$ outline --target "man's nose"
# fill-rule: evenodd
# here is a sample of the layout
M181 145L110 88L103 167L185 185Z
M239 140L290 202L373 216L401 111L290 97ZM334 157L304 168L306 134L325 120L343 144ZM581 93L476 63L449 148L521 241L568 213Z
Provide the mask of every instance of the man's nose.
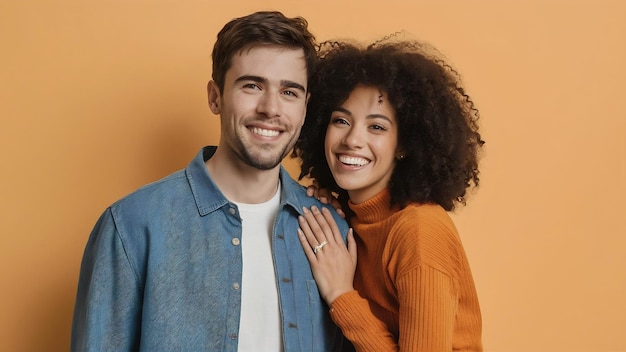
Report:
M280 102L278 97L276 93L268 91L264 93L259 102L257 109L259 113L266 115L270 117L280 116Z

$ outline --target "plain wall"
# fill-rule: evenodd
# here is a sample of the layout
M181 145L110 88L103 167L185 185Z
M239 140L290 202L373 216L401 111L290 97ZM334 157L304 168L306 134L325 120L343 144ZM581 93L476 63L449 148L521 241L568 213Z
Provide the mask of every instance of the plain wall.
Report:
M210 113L206 103L206 84L210 77L210 54L217 31L229 20L255 10L278 9L290 16L305 16L319 39L350 37L370 42L399 29L436 45L462 74L467 87L481 112L481 126L486 143L479 190L469 198L469 204L454 215L470 259L482 307L485 350L498 352L559 351L626 351L626 225L624 219L626 192L626 106L624 98L626 77L626 3L619 1L403 1L399 0L295 1L95 1L0 0L0 351L68 351L71 320L81 257L87 238L99 215L109 204L138 187L184 167L202 145L218 143L218 118Z

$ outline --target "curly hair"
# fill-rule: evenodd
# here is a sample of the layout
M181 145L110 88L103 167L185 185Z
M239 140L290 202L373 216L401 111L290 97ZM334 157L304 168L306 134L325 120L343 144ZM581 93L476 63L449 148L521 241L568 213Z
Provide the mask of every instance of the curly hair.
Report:
M307 109L307 116L300 136L294 148L293 155L301 158L300 178L309 177L316 180L319 186L336 193L343 204L347 203L347 192L341 189L334 180L326 160L323 142L332 112L344 102L357 85L373 86L386 92L395 111L398 124L398 145L405 152L405 157L397 161L388 186L391 198L391 206L405 207L409 203L437 203L450 212L459 204L465 205L466 190L479 184L478 155L484 143L478 130L479 113L462 86L460 76L431 45L416 41L390 41L386 39L365 47L345 42L324 42L319 46L318 53L320 60L309 84L311 96Z

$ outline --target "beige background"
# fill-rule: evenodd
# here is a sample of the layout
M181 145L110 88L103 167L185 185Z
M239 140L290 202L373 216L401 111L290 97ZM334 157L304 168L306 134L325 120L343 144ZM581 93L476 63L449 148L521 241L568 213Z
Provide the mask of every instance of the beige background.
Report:
M185 166L203 144L217 144L218 119L206 107L205 85L210 76L210 52L217 31L230 19L260 9L280 9L288 15L306 16L318 38L349 37L370 41L397 30L405 30L438 46L460 71L481 112L486 151L482 168L482 187L456 216L473 269L484 316L484 343L487 351L508 352L547 351L626 351L626 230L624 211L626 168L626 106L624 98L626 77L626 4L621 1L360 1L166 1L0 0L0 351L67 351L81 253L93 224L107 205L140 186Z

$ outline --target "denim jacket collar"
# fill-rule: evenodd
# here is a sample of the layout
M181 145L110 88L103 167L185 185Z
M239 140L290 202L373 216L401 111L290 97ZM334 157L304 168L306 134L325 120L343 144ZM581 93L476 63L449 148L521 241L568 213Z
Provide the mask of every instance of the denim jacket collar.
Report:
M200 215L204 216L220 208L229 204L230 202L219 189L210 176L205 163L217 150L217 146L208 146L203 148L186 168L186 174ZM280 169L280 178L282 187L281 194L281 206L288 205L294 209L298 214L302 215L302 208L304 204L296 189L304 187L291 178L286 169L281 164Z

